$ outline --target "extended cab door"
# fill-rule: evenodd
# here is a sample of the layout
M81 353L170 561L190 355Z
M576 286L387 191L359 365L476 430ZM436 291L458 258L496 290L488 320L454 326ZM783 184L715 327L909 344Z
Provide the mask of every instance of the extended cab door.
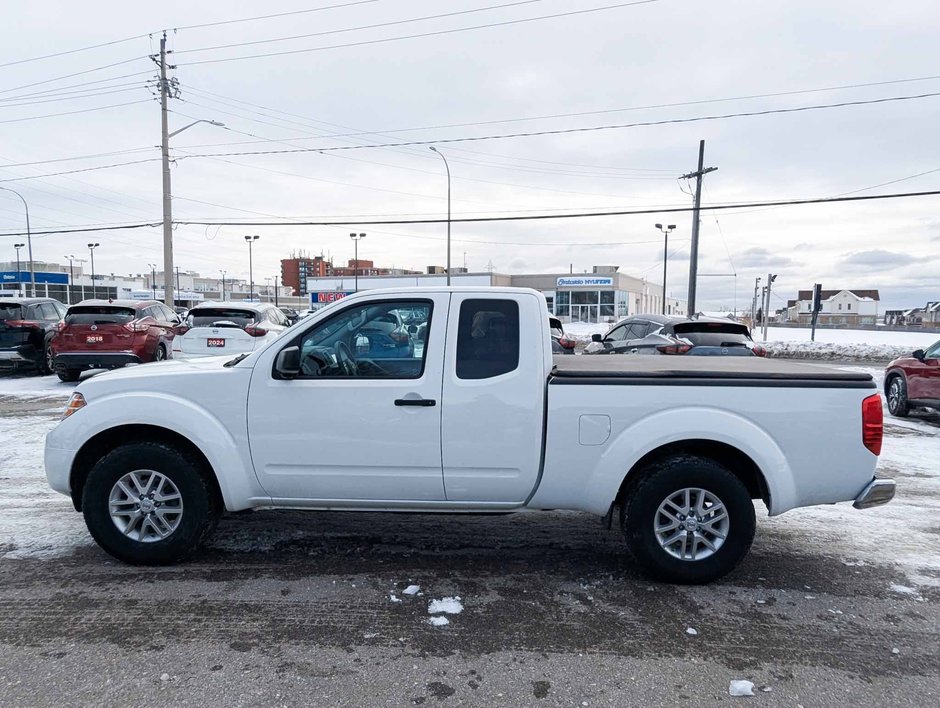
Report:
M410 297L378 296L336 307L332 315L307 327L294 336L281 338L256 364L249 391L248 432L252 460L261 485L274 500L326 501L331 506L356 506L363 502L444 501L441 461L441 385L449 295L442 292ZM277 352L292 345L300 348L301 374L289 380L277 378L272 365Z
M540 299L534 294L508 295L504 293L456 293L452 295L448 329L443 389L442 451L445 490L447 501L523 503L536 486L541 462L546 375L544 358L547 344L547 320Z

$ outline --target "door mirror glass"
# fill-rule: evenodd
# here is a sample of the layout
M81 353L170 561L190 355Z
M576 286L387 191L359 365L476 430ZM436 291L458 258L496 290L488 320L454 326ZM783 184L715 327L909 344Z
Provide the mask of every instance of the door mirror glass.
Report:
M294 379L300 372L300 350L298 346L292 346L284 349L279 352L275 363L275 369L279 378L286 379Z
M918 349L913 352L912 355L913 358L923 361L925 358L925 351L922 349Z
M599 333L594 333L591 338L592 342L598 342L598 343L603 341L602 335L598 334Z

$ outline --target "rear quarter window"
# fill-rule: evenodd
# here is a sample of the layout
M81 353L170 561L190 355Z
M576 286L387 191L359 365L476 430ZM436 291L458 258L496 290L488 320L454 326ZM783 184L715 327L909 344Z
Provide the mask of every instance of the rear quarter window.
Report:
M456 373L458 378L467 380L491 378L510 372L519 367L519 304L513 300L469 299L461 303L459 316L456 361Z

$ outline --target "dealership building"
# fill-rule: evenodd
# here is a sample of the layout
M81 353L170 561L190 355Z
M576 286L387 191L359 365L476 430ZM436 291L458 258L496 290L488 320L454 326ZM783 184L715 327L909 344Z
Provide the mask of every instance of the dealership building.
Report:
M455 286L510 287L532 288L543 293L548 303L548 311L566 322L605 322L640 313L662 313L663 299L662 286L643 279L620 273L618 266L594 266L591 273L504 274L493 272L451 274L451 284ZM306 282L312 309L317 309L353 293L357 283L353 276L309 277ZM434 287L446 285L446 274L358 276L358 289L417 287ZM667 314L685 314L685 302L669 297L665 302Z

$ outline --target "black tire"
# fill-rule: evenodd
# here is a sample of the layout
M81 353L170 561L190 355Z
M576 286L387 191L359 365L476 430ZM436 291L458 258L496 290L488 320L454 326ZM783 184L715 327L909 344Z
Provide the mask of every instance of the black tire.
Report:
M47 337L44 341L43 346L37 357L36 364L37 372L41 375L47 375L52 373L54 368L52 351L51 346L51 337Z
M107 553L127 563L137 565L164 565L176 563L191 555L203 542L218 522L222 509L209 477L211 473L202 463L191 455L168 444L157 442L134 442L118 447L99 460L89 474L82 494L82 508L87 527L95 540ZM136 470L149 470L165 476L176 486L182 499L182 512L177 526L165 539L143 542L125 535L117 526L110 514L110 495L117 482L126 474Z
M896 417L907 417L910 411L910 408L907 397L906 382L902 376L895 374L888 379L885 384L885 394L887 401L887 406L890 414Z
M722 577L733 570L747 554L755 534L755 510L748 491L743 482L725 467L710 459L683 454L657 462L637 472L639 480L628 489L622 504L621 524L629 550L640 565L657 579L680 584L704 584ZM722 544L708 556L695 560L681 559L670 554L659 542L654 527L659 519L659 508L670 496L687 488L702 489L718 498L727 512L727 534Z
M162 344L158 344L157 348L155 349L154 356L152 361L155 362L163 361L167 359L167 352L165 346Z
M55 372L62 382L75 382L79 380L82 372L80 369L72 369L61 366L56 366Z

